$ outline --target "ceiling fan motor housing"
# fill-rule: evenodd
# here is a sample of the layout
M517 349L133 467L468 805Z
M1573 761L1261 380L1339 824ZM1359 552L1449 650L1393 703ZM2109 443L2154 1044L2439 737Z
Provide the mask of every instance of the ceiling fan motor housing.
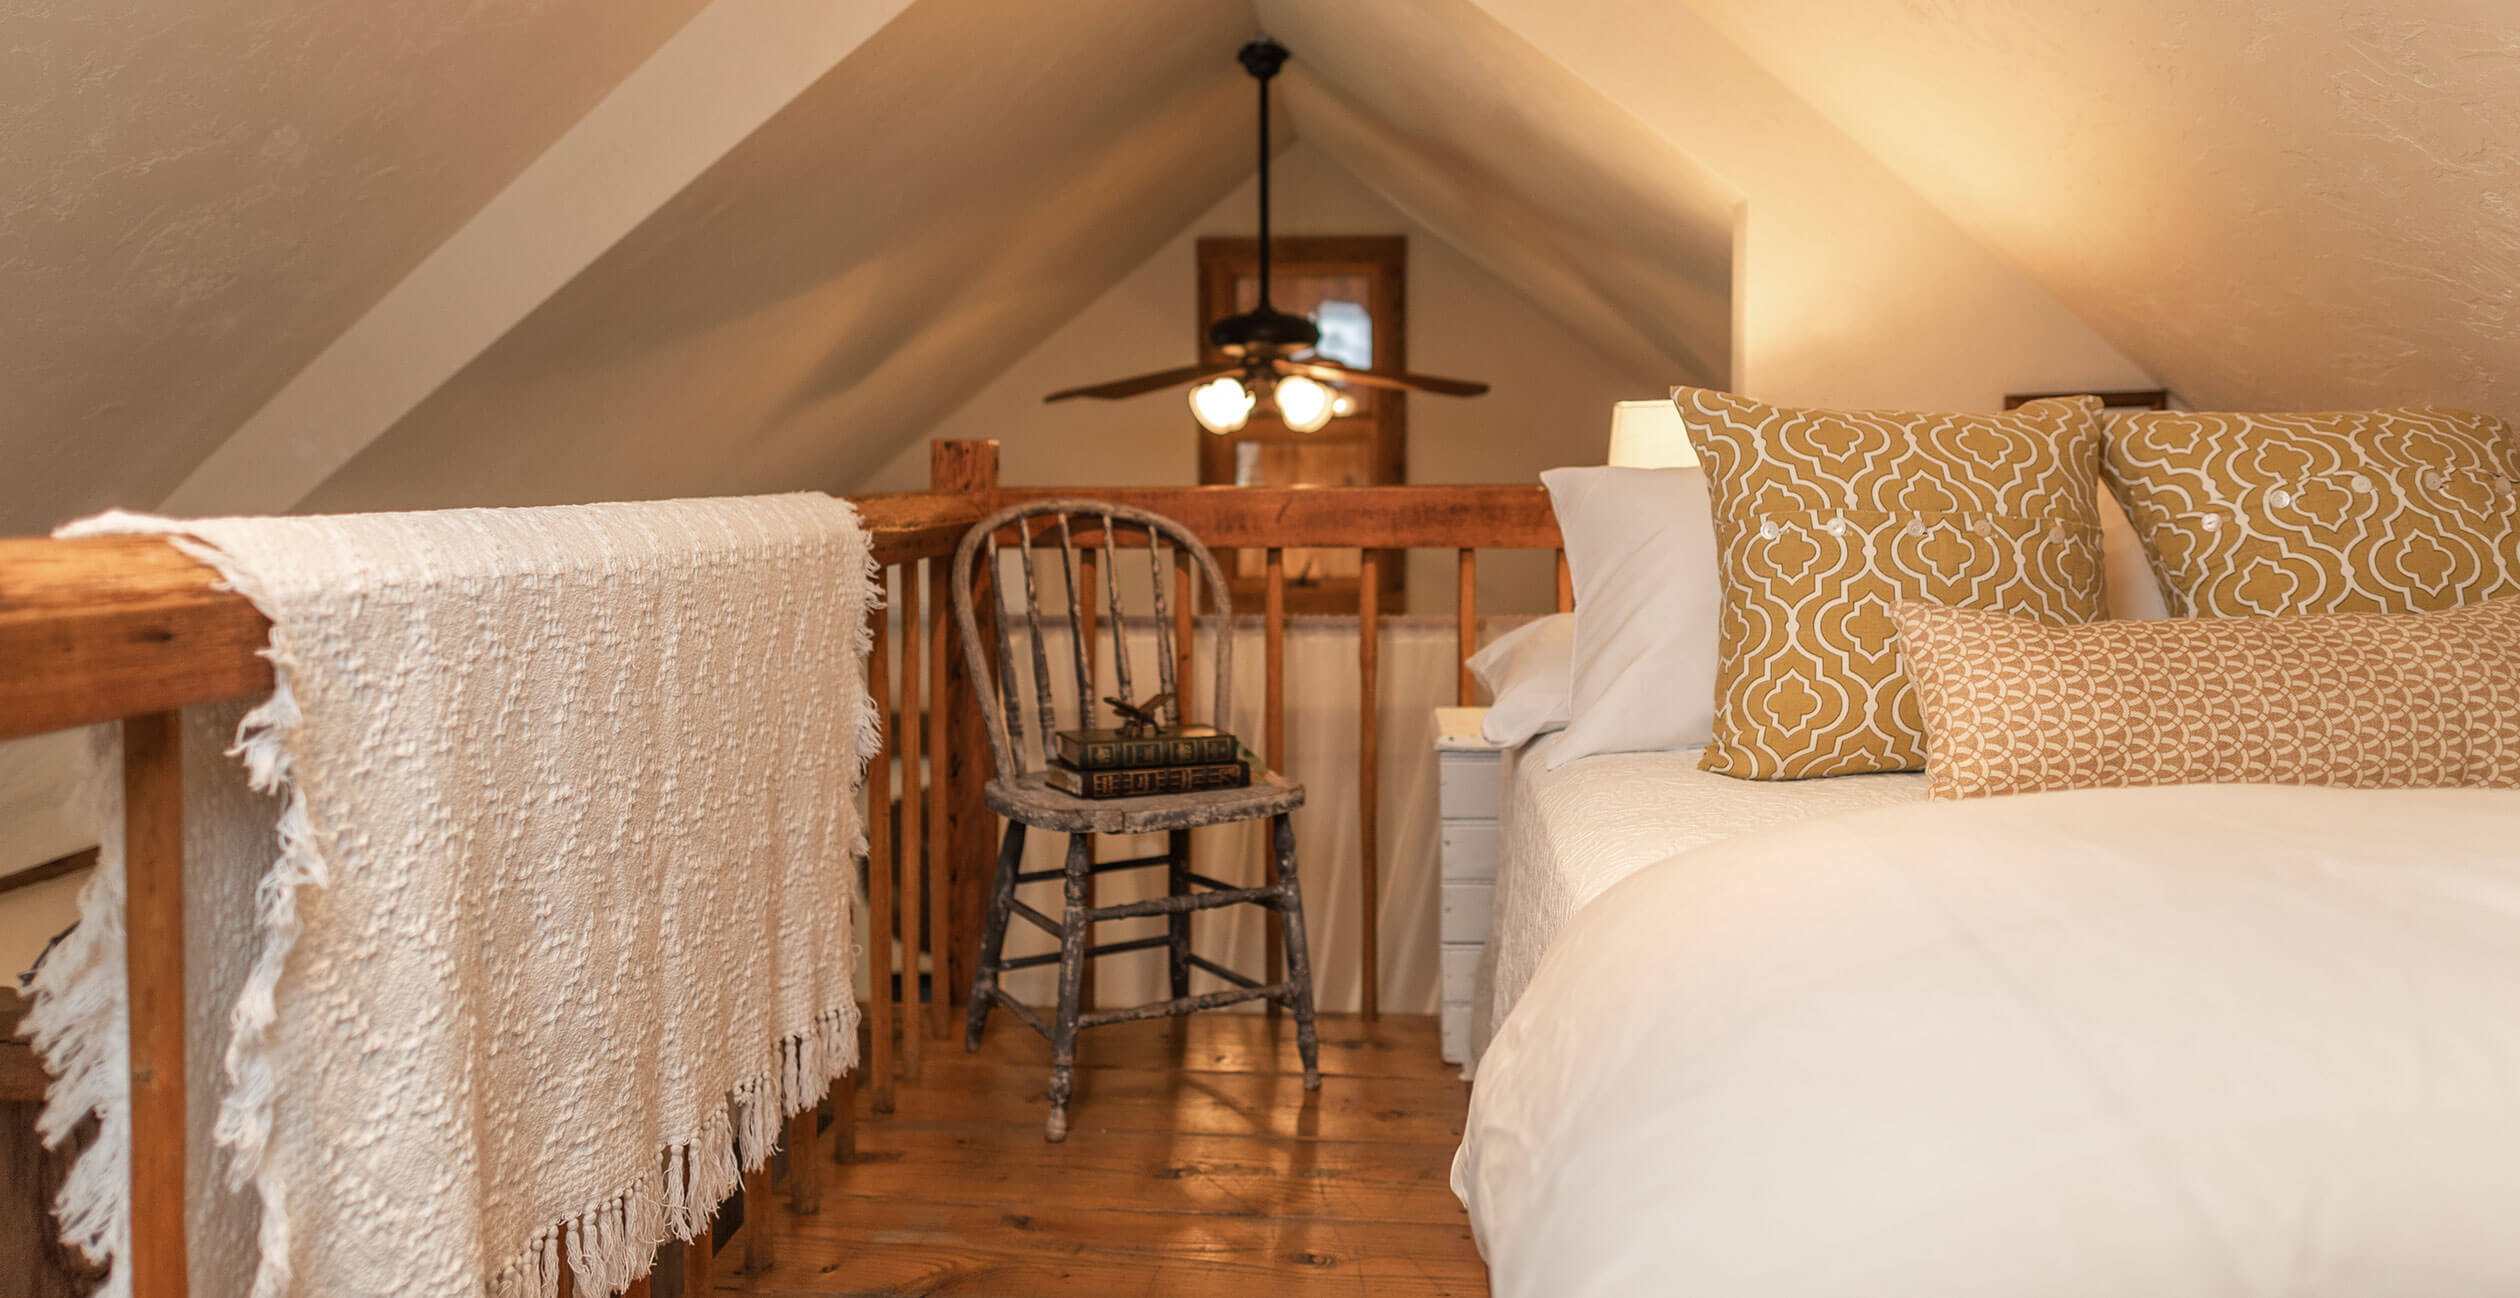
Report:
M1267 307L1217 320L1209 330L1210 342L1228 356L1243 357L1257 350L1278 354L1317 346L1320 339L1319 329L1312 320Z

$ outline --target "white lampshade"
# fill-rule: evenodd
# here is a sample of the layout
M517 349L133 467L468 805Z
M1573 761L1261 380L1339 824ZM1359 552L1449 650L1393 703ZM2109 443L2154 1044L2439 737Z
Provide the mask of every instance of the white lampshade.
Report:
M1698 462L1675 405L1670 399L1622 401L1615 403L1607 464L1616 467L1649 468L1694 467Z
M1290 429L1300 433L1313 432L1327 424L1333 416L1333 394L1324 384L1302 375L1288 375L1279 379L1275 385L1273 396L1279 415Z
M1189 393L1189 403L1198 422L1210 432L1220 435L1232 433L1245 425L1256 404L1256 397L1235 376L1227 375L1192 388Z

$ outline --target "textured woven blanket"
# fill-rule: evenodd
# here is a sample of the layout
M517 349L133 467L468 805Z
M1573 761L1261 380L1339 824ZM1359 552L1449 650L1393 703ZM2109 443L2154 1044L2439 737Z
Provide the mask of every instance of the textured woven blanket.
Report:
M107 514L64 532L170 532L270 616L277 689L268 700L193 710L185 724L192 1290L195 1295L552 1295L566 1266L582 1293L611 1293L639 1275L665 1236L685 1237L855 1058L851 854L864 849L855 793L880 723L861 678L874 570L852 508L825 496L316 518L173 520ZM103 1129L61 1198L68 1237L101 1259L128 1248L127 1053L118 787L109 728L100 732L99 824L106 848L76 934L42 968L32 1026L59 1079L44 1121L55 1139L92 1111Z

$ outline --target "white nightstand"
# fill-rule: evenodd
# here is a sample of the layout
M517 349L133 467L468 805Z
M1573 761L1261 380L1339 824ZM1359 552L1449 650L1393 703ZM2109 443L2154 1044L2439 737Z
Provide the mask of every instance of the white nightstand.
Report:
M1498 819L1501 800L1502 750L1480 737L1485 708L1451 707L1434 709L1440 827L1441 1047L1444 1060L1465 1065L1469 1061L1472 1003L1477 968L1491 931L1493 891L1499 852Z

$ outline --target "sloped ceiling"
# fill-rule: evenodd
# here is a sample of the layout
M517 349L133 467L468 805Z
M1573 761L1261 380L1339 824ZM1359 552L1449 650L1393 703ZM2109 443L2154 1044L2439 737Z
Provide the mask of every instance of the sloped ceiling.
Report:
M1921 0L1859 5L1827 0L1687 0L1690 4L1967 228L2020 265L2124 351L2199 407L2292 409L2442 401L2520 418L2520 191L2520 16L2508 0L2306 0L2253 4L2155 0ZM1568 0L1568 7L1645 24L1654 6L1621 0Z
M848 486L1127 270L1251 169L1249 84L1225 57L1252 29L1240 5L1101 0L1085 22L1074 6L921 0L885 26L340 469L301 505L322 510L531 503Z
M1412 4L1356 4L1341 0L1260 0L1259 16L1272 33L1305 53L1287 69L1287 100L1300 134L1418 223L1452 243L1636 370L1669 374L1669 381L1724 385L1730 380L1734 210L1741 195L1731 186L1465 0L1425 0Z
M700 0L402 0L390 5L347 5L308 0L187 0L184 4L11 6L0 24L9 73L0 85L0 416L0 535L34 530L107 504L155 504L222 439L702 6Z

